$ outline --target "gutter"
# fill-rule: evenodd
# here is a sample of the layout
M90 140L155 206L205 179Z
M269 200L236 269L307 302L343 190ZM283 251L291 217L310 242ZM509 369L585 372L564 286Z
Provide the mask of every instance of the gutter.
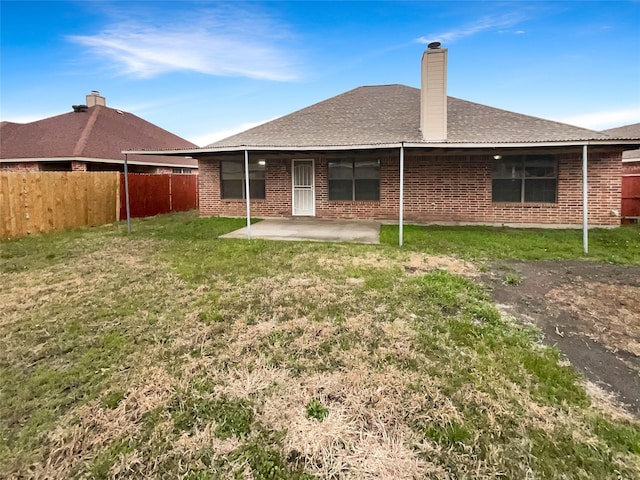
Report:
M320 150L329 151L352 150L397 149L402 147L421 149L427 148L458 149L462 148L475 149L496 149L534 147L564 147L577 146L581 147L585 145L592 146L620 146L625 145L640 147L640 139L634 140L593 139L595 140L580 140L537 142L494 143L444 142L399 142L368 144L316 145L241 145L210 147L176 150L124 150L122 154L177 156L192 156L200 154L254 151L313 151Z

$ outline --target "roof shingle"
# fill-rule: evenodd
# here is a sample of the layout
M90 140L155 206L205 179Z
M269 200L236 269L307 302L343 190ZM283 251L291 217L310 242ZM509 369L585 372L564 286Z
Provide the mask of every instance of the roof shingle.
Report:
M267 146L271 147L344 146L408 143L429 143L423 141L420 130L420 90L403 85L388 85L359 87L344 93L212 144L207 147ZM446 143L526 143L610 139L606 134L557 122L507 111L455 98L448 97L448 138Z
M635 139L640 138L640 123L637 123L628 125L609 129L602 131L606 134L612 138L619 139Z
M61 157L76 157L123 160L122 150L130 149L161 148L165 149L188 148L196 148L196 145L145 120L130 113L98 105L89 108L84 112L72 112L25 124L3 122L0 126L0 158L5 159L35 158L42 159L53 159ZM140 163L169 164L179 163L188 166L197 166L197 159L178 159L174 157L151 157L140 155L130 155L128 160Z

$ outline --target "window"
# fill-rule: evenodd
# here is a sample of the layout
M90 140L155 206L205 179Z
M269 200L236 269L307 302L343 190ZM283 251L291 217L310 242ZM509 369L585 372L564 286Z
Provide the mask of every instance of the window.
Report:
M192 173L192 169L191 168L177 167L173 167L172 172L172 173L177 174L190 174Z
M72 171L72 167L71 162L40 162L39 167L40 171Z
M246 199L245 190L244 160L232 160L230 161L221 161L221 197L231 199ZM249 160L249 179L250 197L253 199L265 199L265 170L266 162L263 160Z
M329 200L379 200L380 193L379 168L379 160L332 159L328 163Z
M553 155L522 155L518 156L505 156L495 162L493 167L492 184L492 202L543 203L555 203L557 195L557 163Z

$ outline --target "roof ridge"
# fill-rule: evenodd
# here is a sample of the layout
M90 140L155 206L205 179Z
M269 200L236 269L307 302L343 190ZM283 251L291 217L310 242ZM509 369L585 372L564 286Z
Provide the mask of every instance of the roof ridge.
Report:
M98 106L93 106L91 113L75 146L73 151L72 156L81 156L82 153L87 145L91 132L96 122L98 115L99 111Z

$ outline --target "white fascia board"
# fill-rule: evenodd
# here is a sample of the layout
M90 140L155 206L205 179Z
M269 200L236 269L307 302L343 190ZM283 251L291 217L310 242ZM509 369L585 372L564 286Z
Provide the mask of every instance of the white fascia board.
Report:
M465 148L472 149L476 148L478 149L525 148L550 147L590 146L610 146L633 145L640 145L640 140L573 140L569 141L528 142L496 143L453 143L449 142L445 143L432 142L426 143L418 143L404 142L405 148L451 148L456 149Z
M584 145L613 146L625 145L640 146L640 140L610 140L581 140L538 142L486 143L420 142L395 142L371 144L325 145L239 145L219 147L207 147L195 149L177 150L128 150L121 152L125 154L179 156L197 156L201 154L252 151L310 151L323 150L328 151L400 148L402 145L406 148L431 148L454 149L466 148L471 149L481 149L555 147L582 146Z
M124 160L95 158L93 157L54 157L50 158L46 157L36 157L32 158L4 158L0 159L0 163L21 163L44 162L55 162L74 161L90 163L124 164ZM133 160L128 160L127 163L132 165L143 166L166 167L188 168L197 169L199 165L188 165L177 163L169 163L147 162Z
M252 151L311 151L324 150L328 151L347 150L381 149L394 148L400 148L401 143L387 143L383 144L342 145L309 145L295 146L289 145L285 146L267 145L243 145L223 147L217 147L203 148L195 150L171 151L147 151L143 150L127 151L123 151L123 153L130 154L149 155L182 156L186 155L193 156L200 154Z
M172 150L124 150L120 152L123 154L150 155L168 156L185 157L193 156L193 154L202 153L208 153L212 149L204 148L194 148L194 149Z

